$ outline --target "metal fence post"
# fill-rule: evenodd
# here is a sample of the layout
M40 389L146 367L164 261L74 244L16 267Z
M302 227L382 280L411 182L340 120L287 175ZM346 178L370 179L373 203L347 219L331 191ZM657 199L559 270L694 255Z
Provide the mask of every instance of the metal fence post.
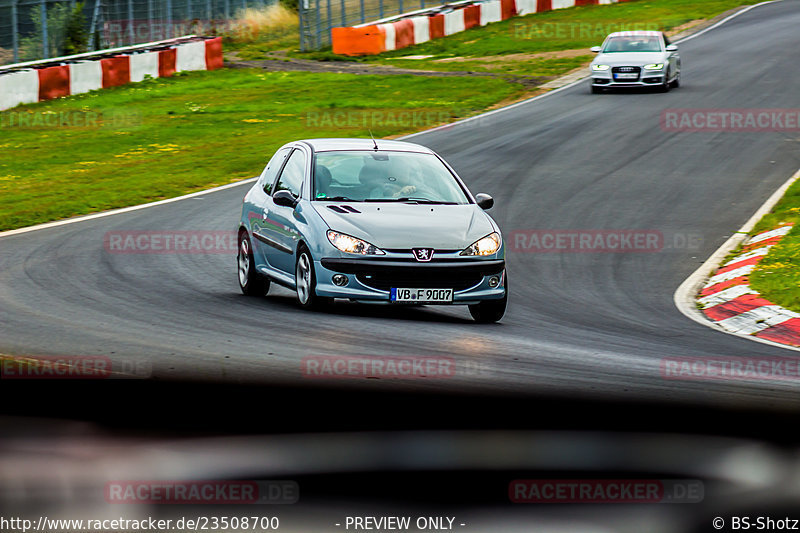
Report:
M212 2L211 0L207 0L206 8L207 12L207 18L209 26L212 24L213 17L212 6Z
M41 0L40 5L41 28L42 30L42 42L43 58L49 58L48 33L47 15L47 11L46 0Z
M383 0L379 0L379 19L383 19L384 17L384 11Z
M12 33L13 59L15 63L19 62L18 34L17 0L11 0L12 26Z
M403 0L398 0L398 13L403 13Z
M316 3L316 26L314 34L314 49L318 49L320 46L321 18L320 14L321 10L320 4L320 0L316 0L315 5Z
M166 0L166 4L167 18L166 22L167 28L167 38L174 38L173 32L172 23L172 0Z
M331 0L326 0L327 6L327 24L326 41L330 38L332 25L332 17L331 4Z
M187 0L186 17L186 18L190 25L193 18L192 0Z
M299 40L300 50L305 51L305 39L304 32L305 34L304 15L305 9L304 2L301 0L298 6L298 20Z
M224 13L226 21L230 19L230 0L224 0Z
M133 0L128 0L128 14L129 36L131 45L135 44L136 40L135 32L134 27L134 15Z
M360 0L360 20L362 24L365 23L365 7L364 0Z
M341 16L341 23L342 27L346 27L347 26L346 19L346 11L345 0L340 0Z

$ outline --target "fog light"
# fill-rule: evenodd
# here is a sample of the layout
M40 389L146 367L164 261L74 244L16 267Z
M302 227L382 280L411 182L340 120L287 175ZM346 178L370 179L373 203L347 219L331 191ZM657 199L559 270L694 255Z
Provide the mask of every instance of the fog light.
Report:
M339 286L343 286L347 285L348 281L348 277L342 274L335 274L332 278L334 285Z
M498 276L494 276L490 278L489 277L488 284L490 288L494 288L498 286L500 282L500 278Z

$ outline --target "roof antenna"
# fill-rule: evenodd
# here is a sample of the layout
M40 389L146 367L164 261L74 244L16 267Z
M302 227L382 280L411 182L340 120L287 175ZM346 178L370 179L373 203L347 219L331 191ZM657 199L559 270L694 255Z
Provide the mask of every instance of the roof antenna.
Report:
M377 143L374 138L373 134L372 133L370 128L369 130L370 136L374 144L374 150L378 151L379 149Z

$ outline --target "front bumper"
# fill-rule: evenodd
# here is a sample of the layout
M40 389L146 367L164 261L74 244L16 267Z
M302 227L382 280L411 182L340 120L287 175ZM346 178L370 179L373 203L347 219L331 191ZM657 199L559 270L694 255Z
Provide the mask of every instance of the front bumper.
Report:
M651 87L663 84L666 74L666 69L656 70L646 70L642 67L613 67L605 71L597 71L591 70L592 84L597 87ZM620 74L635 74L637 78L621 78ZM622 68L626 70L625 72L615 72L617 68Z
M467 259L445 258L428 262L418 262L411 260L398 260L394 258L378 259L324 258L315 262L317 294L324 297L347 298L356 301L390 303L390 288L453 288L453 304L471 304L486 300L503 298L505 294L505 261L501 259ZM347 275L347 283L344 287L335 285L332 279L335 274ZM499 284L495 287L490 287L489 279L499 277Z

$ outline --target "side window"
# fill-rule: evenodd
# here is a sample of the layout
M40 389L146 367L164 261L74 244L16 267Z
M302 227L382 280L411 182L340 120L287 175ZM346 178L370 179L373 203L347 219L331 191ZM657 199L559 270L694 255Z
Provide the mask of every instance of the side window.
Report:
M270 160L262 173L260 178L265 193L271 195L274 182L277 175L286 157L290 153L290 148L285 148L278 151Z
M295 196L299 198L304 178L305 170L305 155L301 150L297 149L292 152L285 166L275 187L275 192L282 190L287 190Z
M669 39L666 35L662 33L662 34L664 41L665 46L669 46L671 43Z

